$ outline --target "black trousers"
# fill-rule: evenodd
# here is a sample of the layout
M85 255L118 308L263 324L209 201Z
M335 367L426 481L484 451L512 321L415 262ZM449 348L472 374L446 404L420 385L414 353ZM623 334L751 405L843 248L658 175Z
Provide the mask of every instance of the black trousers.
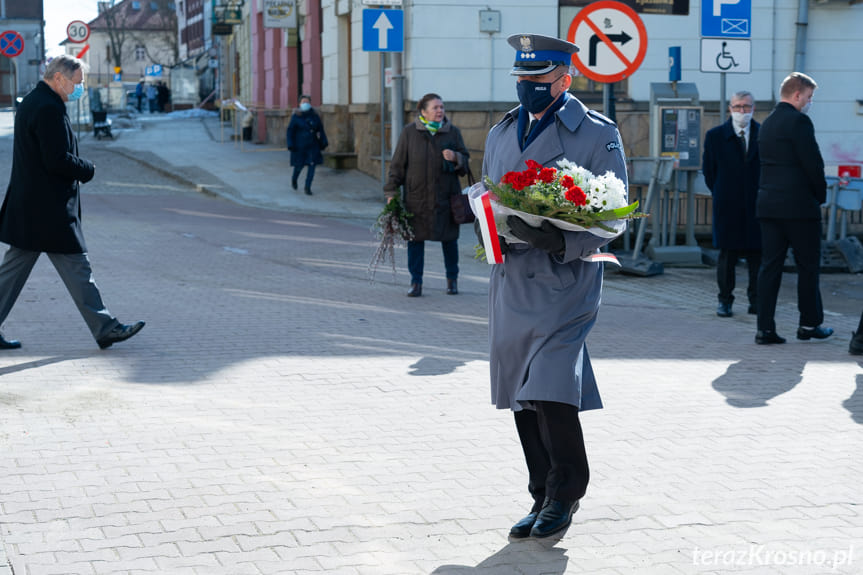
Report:
M781 282L782 270L788 247L792 248L797 268L798 281L797 294L800 326L817 327L823 322L823 308L820 291L821 224L819 220L783 219L760 219L762 237L762 264L758 278L758 314L757 329L761 331L776 331L774 316Z
M528 489L535 502L532 511L539 511L545 497L570 502L578 500L584 496L589 480L589 469L582 431L576 406L553 402L535 402L536 411L526 410L515 412L515 421L529 473Z
M733 304L734 298L733 292L736 286L736 265L741 257L746 258L749 278L747 289L747 294L750 305L757 306L757 291L758 275L761 262L761 252L753 250L734 250L720 249L717 264L717 283L719 288L718 299L721 303Z

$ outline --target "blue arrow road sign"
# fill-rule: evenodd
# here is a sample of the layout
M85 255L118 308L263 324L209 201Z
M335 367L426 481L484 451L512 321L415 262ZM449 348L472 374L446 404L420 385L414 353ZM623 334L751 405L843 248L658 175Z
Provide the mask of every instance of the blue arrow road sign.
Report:
M400 52L404 50L404 12L400 10L386 9L363 9L363 51L394 52Z
M751 22L752 0L702 0L701 9L701 37L710 37L750 38L751 34Z

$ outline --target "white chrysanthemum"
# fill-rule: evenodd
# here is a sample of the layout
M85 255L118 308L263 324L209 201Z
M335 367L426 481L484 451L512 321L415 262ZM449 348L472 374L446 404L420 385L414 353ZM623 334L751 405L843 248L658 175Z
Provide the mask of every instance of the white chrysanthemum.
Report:
M561 175L568 175L573 178L574 183L580 186L584 186L587 181L588 181L595 176L588 170L565 159L559 161L558 164Z

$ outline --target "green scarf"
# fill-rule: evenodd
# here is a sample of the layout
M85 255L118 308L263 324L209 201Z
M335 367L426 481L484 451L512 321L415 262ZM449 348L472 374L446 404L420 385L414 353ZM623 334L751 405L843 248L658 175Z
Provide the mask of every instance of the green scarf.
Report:
M438 131L441 126L441 122L431 121L426 120L420 113L419 118L420 122L424 125L429 132L433 135Z

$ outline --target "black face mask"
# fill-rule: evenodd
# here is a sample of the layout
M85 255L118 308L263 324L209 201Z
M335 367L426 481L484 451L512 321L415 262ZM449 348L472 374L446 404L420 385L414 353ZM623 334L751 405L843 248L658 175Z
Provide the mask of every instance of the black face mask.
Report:
M536 114L542 112L557 99L552 94L552 86L559 78L551 82L543 83L524 80L517 83L517 90L519 102L532 114Z

